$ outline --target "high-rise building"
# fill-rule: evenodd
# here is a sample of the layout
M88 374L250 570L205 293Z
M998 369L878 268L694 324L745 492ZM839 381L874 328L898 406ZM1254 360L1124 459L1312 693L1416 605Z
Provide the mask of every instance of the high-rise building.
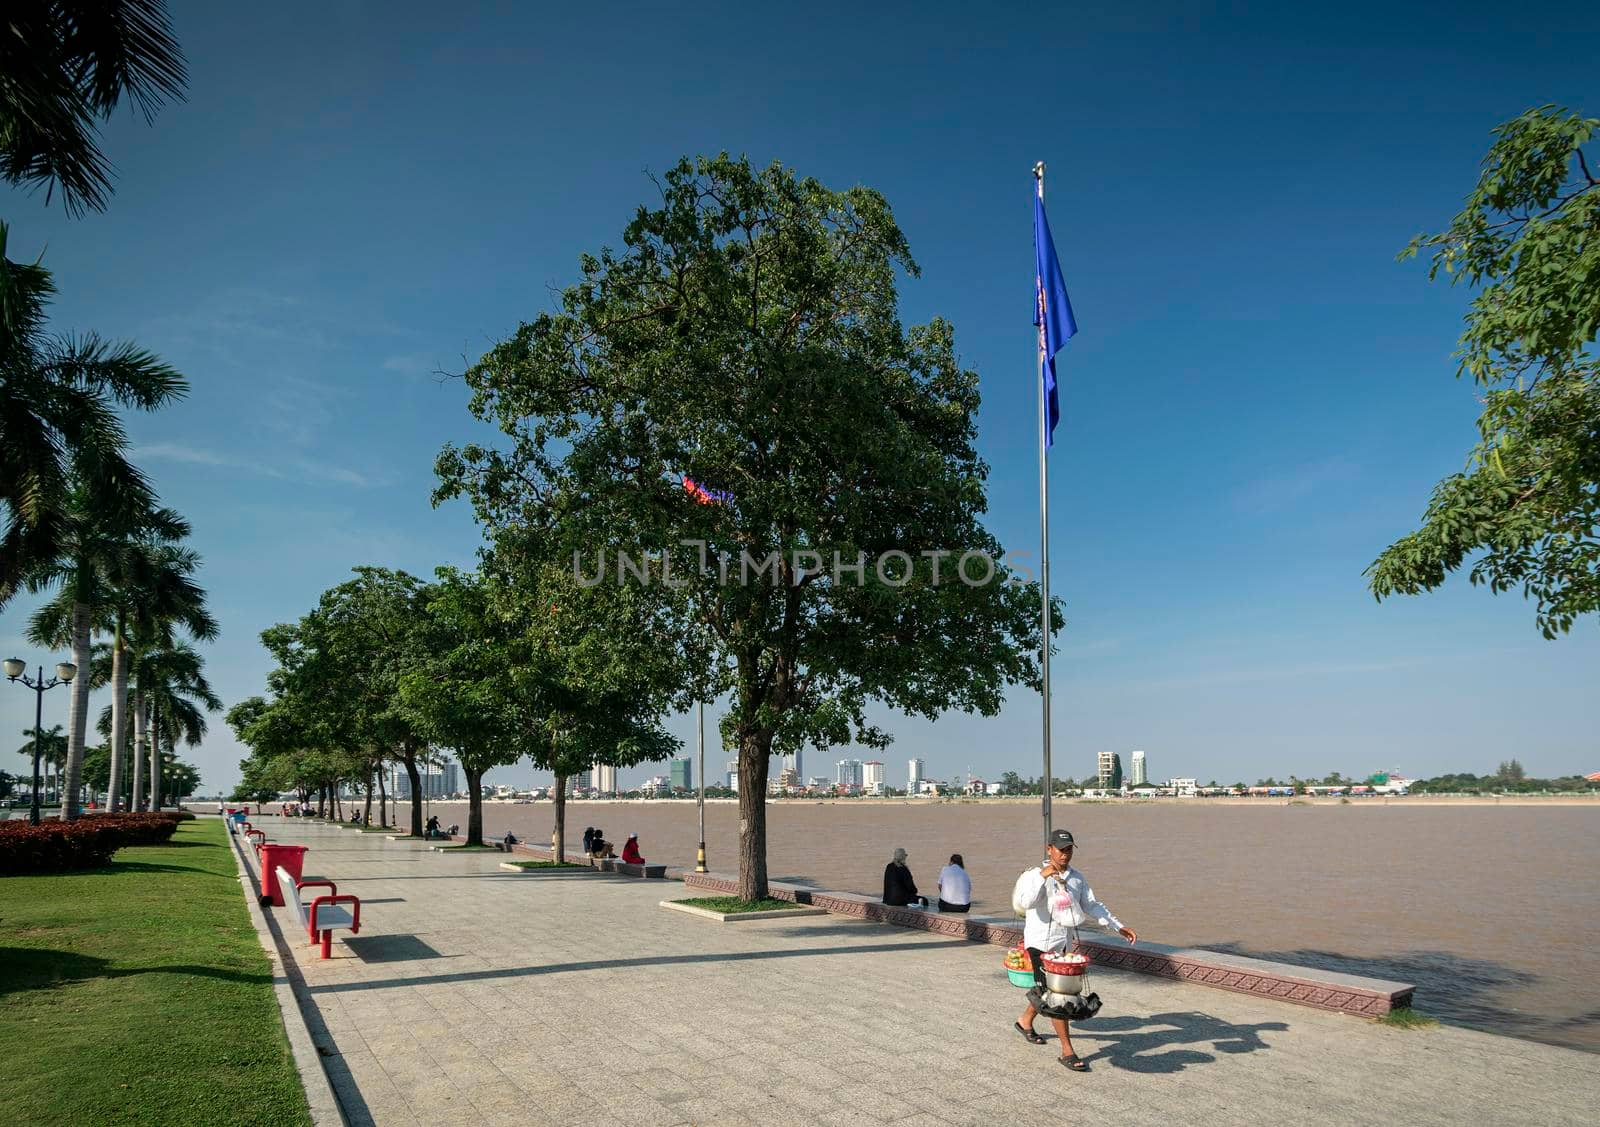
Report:
M867 792L877 794L882 792L884 780L884 764L880 761L866 761L862 766L862 786Z
M1147 785L1148 779L1147 773L1146 754L1143 750L1134 750L1131 755L1131 786L1137 787Z
M803 777L803 748L797 747L794 752L784 755L784 768L793 770L797 777Z
M693 764L690 758L675 758L670 761L669 774L669 779L672 790L690 791L694 789L693 778Z
M845 759L838 761L836 771L836 785L847 786L861 787L863 779L863 765L860 760Z
M921 792L924 770L924 762L919 758L911 758L908 763L908 796L914 796Z
M1120 756L1117 752L1099 752L1098 756L1097 769L1097 787L1102 790L1121 790L1123 778Z
M616 769L614 765L597 763L591 769L591 789L600 794L614 795L616 791Z

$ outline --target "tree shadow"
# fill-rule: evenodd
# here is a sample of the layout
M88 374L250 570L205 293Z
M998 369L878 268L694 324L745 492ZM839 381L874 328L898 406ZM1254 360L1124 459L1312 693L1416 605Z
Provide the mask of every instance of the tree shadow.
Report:
M1415 984L1419 1007L1439 1020L1490 1031L1522 1036L1536 1036L1553 1031L1559 1024L1538 1015L1516 1012L1506 995L1540 981L1538 975L1493 961L1438 951L1411 951L1388 956L1366 957L1313 949L1281 951L1256 951L1236 942L1201 945L1201 949L1355 975Z
M1243 1054L1271 1048L1261 1037L1261 1032L1289 1030L1286 1022L1234 1023L1198 1011L1159 1013L1148 1017L1097 1018L1073 1023L1073 1037L1101 1042L1101 1048L1082 1057L1087 1062L1103 1061L1114 1068L1149 1074L1180 1072L1193 1065L1215 1062L1217 1054ZM1208 1044L1210 1050L1184 1047Z
M196 873L221 878L227 875L201 866L138 861L126 861L114 860L111 864L97 869L84 871L107 875L130 875L157 872Z
M187 964L141 967L113 967L107 959L56 949L0 947L0 995L29 990L45 989L76 982L98 979L112 980L150 974L169 974L210 978L245 984L271 984L273 980L271 973L250 973L219 967Z

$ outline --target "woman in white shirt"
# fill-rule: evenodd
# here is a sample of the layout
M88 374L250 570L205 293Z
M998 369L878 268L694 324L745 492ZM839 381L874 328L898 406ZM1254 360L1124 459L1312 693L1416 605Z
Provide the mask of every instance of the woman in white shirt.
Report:
M1047 859L1043 866L1028 870L1020 876L1013 894L1014 905L1025 911L1024 945L1030 954L1039 991L1045 990L1041 956L1062 952L1072 944L1075 928L1093 924L1121 935L1132 945L1138 939L1135 932L1121 923L1095 896L1082 874L1070 866L1075 842L1067 830L1054 830L1047 841ZM1060 1044L1060 1063L1074 1071L1088 1071L1087 1065L1073 1051L1066 1018L1051 1017ZM1031 1044L1045 1044L1045 1039L1033 1030L1033 1022L1038 1013L1031 1000L1015 1027Z
M963 857L959 854L952 854L949 863L941 870L937 886L939 891L938 906L940 912L968 913L971 902L971 884L970 877L964 868Z

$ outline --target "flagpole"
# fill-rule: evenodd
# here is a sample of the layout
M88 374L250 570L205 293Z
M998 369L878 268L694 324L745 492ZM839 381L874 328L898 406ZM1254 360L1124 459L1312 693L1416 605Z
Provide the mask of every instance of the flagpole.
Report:
M1049 435L1044 383L1045 349L1045 329L1041 323L1038 330L1038 360L1034 377L1038 392L1040 431L1039 451L1041 578L1042 761L1043 765L1042 814L1045 837L1049 838L1052 828L1050 635L1050 595L1049 576L1047 444ZM1040 160L1033 167L1038 200L1043 203L1045 163ZM1042 286L1043 280L1036 277L1036 286Z

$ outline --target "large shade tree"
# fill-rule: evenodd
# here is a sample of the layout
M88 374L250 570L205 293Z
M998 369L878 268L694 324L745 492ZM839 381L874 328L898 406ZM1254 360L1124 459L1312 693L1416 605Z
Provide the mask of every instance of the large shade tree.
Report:
M645 570L686 638L704 632L715 657L683 671L701 694L732 693L725 728L739 756L741 896L766 894L765 799L770 754L804 740L882 745L888 736L866 721L871 702L929 717L952 708L994 713L1012 683L1038 683L1037 588L1014 577L983 523L987 469L974 447L979 378L956 358L952 326L940 319L908 329L898 319L897 279L918 272L886 200L868 187L836 192L777 165L760 170L725 156L680 163L662 178L660 207L641 209L622 234L622 249L586 256L556 309L537 315L467 370L472 412L504 432L499 445L447 448L439 458L440 499L465 493L493 538L539 529L555 550L582 554L587 577L638 584ZM651 553L648 568L625 569L597 552ZM967 552L982 553L968 567L971 586L955 573Z
M1401 258L1431 251L1430 280L1442 274L1476 289L1457 351L1458 375L1472 378L1483 404L1467 466L1436 485L1419 528L1388 547L1366 571L1377 599L1432 590L1464 567L1471 582L1497 592L1520 589L1536 606L1536 624L1547 639L1568 631L1580 617L1600 612L1600 358L1594 349L1600 322L1600 153L1587 152L1600 120L1545 106L1499 126L1474 188L1448 230L1415 238Z
M14 185L46 185L49 192L58 189L69 212L104 208L111 190L110 163L98 147L98 126L126 99L149 121L166 100L183 97L185 65L162 0L7 0L0 40L0 178Z

